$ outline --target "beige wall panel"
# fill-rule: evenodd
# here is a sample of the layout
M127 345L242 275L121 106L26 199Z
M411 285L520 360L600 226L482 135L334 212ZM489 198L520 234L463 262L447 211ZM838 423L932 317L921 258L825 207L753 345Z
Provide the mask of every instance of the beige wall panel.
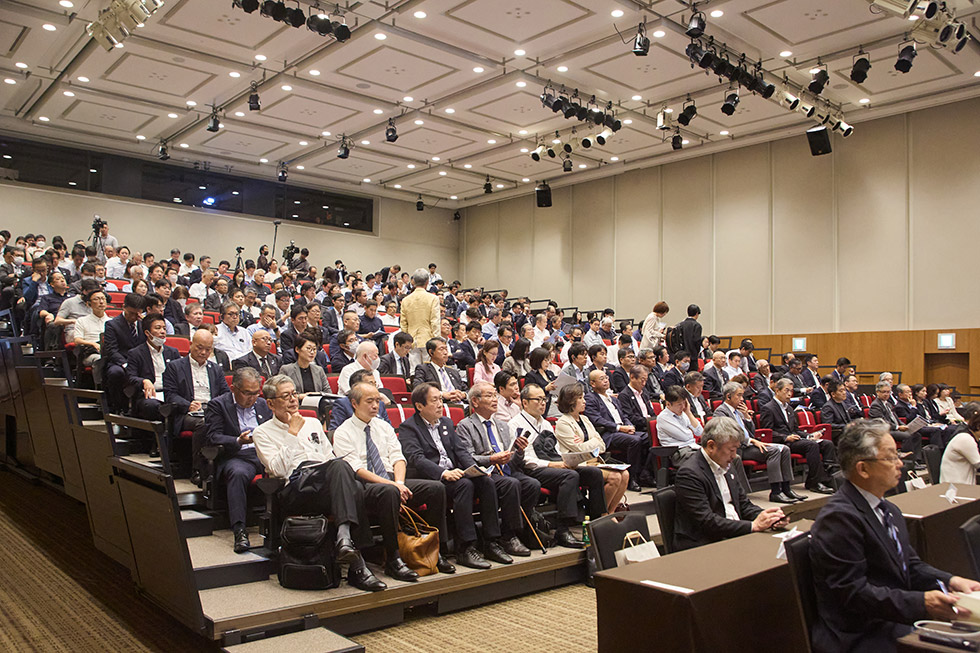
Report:
M573 295L576 304L588 310L601 309L611 305L613 298L614 276L614 232L615 228L614 205L614 181L612 177L572 186L572 281Z
M614 290L615 299L613 305L619 315L641 320L649 313L655 303L660 300L660 207L660 167L628 172L615 178L616 207L615 226L615 252L616 282Z
M845 331L903 329L907 327L907 182L905 117L901 115L862 124L849 139L836 138L833 144L837 179L838 215L838 265L839 329ZM872 292L867 282L874 279Z
M532 299L553 298L562 306L568 305L573 301L572 284L572 238L571 229L572 193L570 188L566 187L552 190L553 207L533 209L533 245L532 278L529 284L522 284L517 293L528 296Z
M814 332L832 331L834 324L834 276L835 268L833 222L834 193L833 186L833 155L811 156L805 135L771 143L773 179L773 250L774 257L773 296L774 315L773 328L775 333Z
M535 202L534 195L512 199L500 204L498 240L499 244L498 261L498 284L493 287L513 289L527 287L532 268L533 239L532 225Z
M464 286L483 286L489 288L497 287L498 277L497 258L498 238L498 226L500 207L499 202L468 209L465 216L464 240L466 249L464 280Z
M769 239L771 171L768 144L764 144L714 155L715 289L715 332L724 334L764 332L769 328L770 306L770 243Z
M662 254L664 281L664 299L672 307L670 322L675 323L686 317L686 307L692 303L698 304L702 311L702 322L705 335L713 332L712 289L712 228L711 157L703 157L663 166L663 233Z
M976 301L971 282L977 258L977 244L980 240L980 221L977 216L980 205L980 161L976 147L980 140L980 99L910 113L911 151L912 278L913 292L912 328L947 328L976 326L980 321L980 304Z

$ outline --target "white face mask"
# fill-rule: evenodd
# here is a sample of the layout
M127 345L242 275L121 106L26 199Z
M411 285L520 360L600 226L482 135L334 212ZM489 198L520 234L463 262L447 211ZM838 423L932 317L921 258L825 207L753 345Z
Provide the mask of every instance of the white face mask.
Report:
M20 265L24 263L24 257L20 256L15 256L14 258L14 262L16 265Z
M183 299L178 299L178 303L183 309L186 305L187 300L182 298Z
M169 281L172 285L176 285L177 281L177 275L171 275L167 277Z
M371 369L375 371L379 369L380 363L380 358L376 358L371 361Z
M43 249L45 246L45 241L41 240L43 241L36 241L35 246L37 248Z
M158 349L162 347L165 343L165 338L157 337L151 337L150 342L153 347Z

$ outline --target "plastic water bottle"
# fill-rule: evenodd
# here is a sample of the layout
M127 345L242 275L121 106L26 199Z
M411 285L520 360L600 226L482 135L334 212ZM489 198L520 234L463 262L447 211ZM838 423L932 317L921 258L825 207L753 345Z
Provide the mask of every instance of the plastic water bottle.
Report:
M585 582L588 587L594 587L594 576L597 570L594 555L594 550L591 544L588 528L591 519L587 516L583 522L583 534L582 539L586 553L587 571Z

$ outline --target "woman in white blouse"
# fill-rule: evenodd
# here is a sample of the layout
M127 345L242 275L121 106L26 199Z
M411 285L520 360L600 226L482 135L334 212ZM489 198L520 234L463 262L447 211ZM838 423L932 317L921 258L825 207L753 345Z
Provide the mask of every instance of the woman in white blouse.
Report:
M91 366L97 387L101 382L101 366L94 364L101 359L101 337L104 332L106 323L111 319L105 312L107 304L107 298L105 292L101 290L95 290L86 295L85 300L92 312L77 319L74 326L74 341L79 373L87 366Z
M973 414L968 425L969 430L957 434L949 442L942 457L939 483L958 483L976 485L976 473L980 466L980 449L978 449L978 440L980 440L980 414Z
M583 414L585 407L584 389L579 383L573 383L565 386L559 391L557 405L561 415L555 424L555 434L557 441L557 449L559 453L576 453L597 450L600 454L606 450L606 445L588 418ZM629 483L629 472L602 469L605 484L604 491L608 513L615 512L622 501Z
M645 318L641 328L642 338L640 346L643 349L652 349L663 343L665 336L667 325L663 319L670 310L666 302L661 301L654 305L652 312Z
M953 390L948 385L940 384L938 396L936 397L935 401L941 415L945 416L946 420L950 423L962 423L965 421L956 410L955 403L951 396Z

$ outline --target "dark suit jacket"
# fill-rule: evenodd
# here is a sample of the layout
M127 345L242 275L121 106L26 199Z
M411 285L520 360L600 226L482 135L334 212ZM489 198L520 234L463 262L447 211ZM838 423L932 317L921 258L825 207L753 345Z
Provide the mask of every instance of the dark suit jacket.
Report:
M872 402L869 409L869 418L874 419L879 418L889 423L891 430L897 430L899 423L893 406L889 403L884 403L876 397Z
M458 368L463 369L469 367L474 367L476 363L476 355L472 341L467 338L460 342L459 347L453 355L455 361Z
M902 418L906 420L906 423L909 423L921 414L917 410L918 406L914 408L910 405L900 400L893 408L894 412L898 418Z
M689 403L696 402L701 408L705 416L712 416L713 412L707 400L704 399L703 394L699 394L695 396L685 389L687 393ZM692 411L697 417L697 410L696 412L692 406Z
M857 397L848 391L844 404L850 418L851 419L855 419L863 417L863 409Z
M126 370L129 384L141 389L144 379L156 383L156 376L150 351L148 346L137 346L127 353L127 365ZM168 367L171 362L181 358L180 354L177 349L164 344L163 349L163 356L165 363Z
M258 371L261 375L266 376L265 371L261 368L259 360L253 351L248 354L232 361L232 369L233 371L243 367L250 367ZM283 363L281 357L270 352L267 356L268 364L272 375L278 374Z
M292 352L295 357L294 344L295 339L298 334L291 322L288 328L280 330L280 341L277 349L282 357L287 351Z
M398 375L396 361L397 355L393 351L381 356L379 360L379 366L378 371L383 376L400 376L405 379L408 385L411 386L410 365L409 361L407 357L401 358L402 373Z
M760 374L756 374L756 376L752 379L751 383L752 387L757 394L763 393L763 389L769 389L769 379Z
M418 365L415 370L413 386L417 386L422 383L434 383L437 387L442 387L441 381L434 365L431 362ZM467 387L460 374L456 369L444 365L444 369L449 376L451 382L456 389L466 391Z
M592 423L600 435L616 432L618 430L618 426L612 414L606 405L598 395L594 392L585 393L586 404L584 414ZM623 415L617 398L612 398L612 404L620 412L620 416L626 424L627 421Z
M725 379L725 373L721 370L713 366L709 368L707 366L704 371L704 389L708 391L711 399L722 399L723 395L722 390L724 385L727 381Z
M167 365L163 375L164 395L166 403L175 407L173 414L174 428L174 433L181 433L184 418L194 397L193 377L191 370L189 356L185 356ZM206 363L211 399L230 392L220 365L209 360Z
M222 305L229 299L227 295L223 296L216 292L212 294L208 294L205 299L204 303L204 310L219 312Z
M205 421L207 429L207 443L212 446L222 446L222 453L218 460L220 465L221 461L237 454L241 448L237 440L242 430L239 424L237 414L237 406L232 392L226 392L207 403L205 407ZM254 406L256 413L257 424L261 425L273 416L264 398L259 397Z
M833 426L842 426L847 424L851 419L844 405L831 400L823 404L820 410L820 422L830 424Z
M184 315L183 310L179 303L174 298L169 298L166 302L164 308L164 317L170 321L174 325L186 323L186 319Z
M798 423L792 405L788 406L787 411L789 418L784 417L779 402L774 399L759 408L760 427L773 430L773 441L780 444L785 443L786 437L797 432L798 428Z
M754 438L755 436L755 428L752 420L746 420L734 409L729 404L722 402L714 412L713 417L726 417L734 420L738 423L740 423L745 427L749 434L749 437Z
M923 603L922 591L937 589L937 579L949 583L951 575L922 562L911 546L905 521L900 510L891 503L884 502L902 546L901 559L897 548L872 508L854 485L847 481L828 501L811 528L810 558L817 601L817 618L812 631L812 646L815 653L835 653L847 651L894 651L896 638L911 631L907 625L916 620L927 618Z
M801 374L804 384L808 387L820 387L819 378L819 371L816 375L808 368L804 367L804 368Z
M322 313L321 323L323 328L325 328L329 335L331 340L343 327L342 317L338 314L333 306L328 306Z
M676 329L680 332L684 350L691 354L692 360L696 359L700 351L702 339L702 326L695 318L688 317L676 325Z
M630 387L626 387L619 393L617 398L621 416L625 422L631 424L636 428L637 432L649 432L649 419L655 419L655 414L651 403L648 397L644 396L642 400L645 403L649 418L643 416L639 401ZM595 424L595 422L590 416L590 420ZM595 393L590 393L590 396Z
M133 335L131 326L125 319L123 315L119 315L109 320L105 325L105 329L103 337L102 356L106 366L115 364L121 366L125 364L130 350L145 342L145 335L137 321L137 335Z
M611 389L617 394L623 391L629 383L629 373L620 366L616 366L609 375Z
M348 356L343 350L338 347L331 347L330 365L332 373L340 373L343 368L354 360Z
M432 441L428 427L420 415L416 414L410 419L402 423L399 430L399 440L411 472L414 477L436 480L441 480L444 469L439 466L439 453ZM476 463L457 434L450 418L441 417L438 426L443 446L454 467L463 470Z
M675 367L673 367L665 373L661 382L661 388L665 390L669 387L674 385L683 387L683 375L679 369Z
M806 394L805 388L807 387L803 374L796 375L787 373L784 377L793 381L794 387L794 394L798 396L802 396Z
M675 487L677 501L674 528L675 547L682 550L750 533L753 519L763 510L749 501L744 491L736 480L731 469L724 474L733 503L740 519L732 520L726 518L722 496L710 467L700 450L687 459L677 472Z
M350 399L345 396L335 399L330 410L330 421L328 431L334 431L342 424L354 414L353 408ZM379 405L378 417L387 422L391 423L384 402Z
M768 387L758 389L756 396L756 400L761 411L761 407L771 402L774 398L774 394L772 390Z
M828 396L822 387L816 387L810 394L810 405L811 409L819 409L828 402Z

